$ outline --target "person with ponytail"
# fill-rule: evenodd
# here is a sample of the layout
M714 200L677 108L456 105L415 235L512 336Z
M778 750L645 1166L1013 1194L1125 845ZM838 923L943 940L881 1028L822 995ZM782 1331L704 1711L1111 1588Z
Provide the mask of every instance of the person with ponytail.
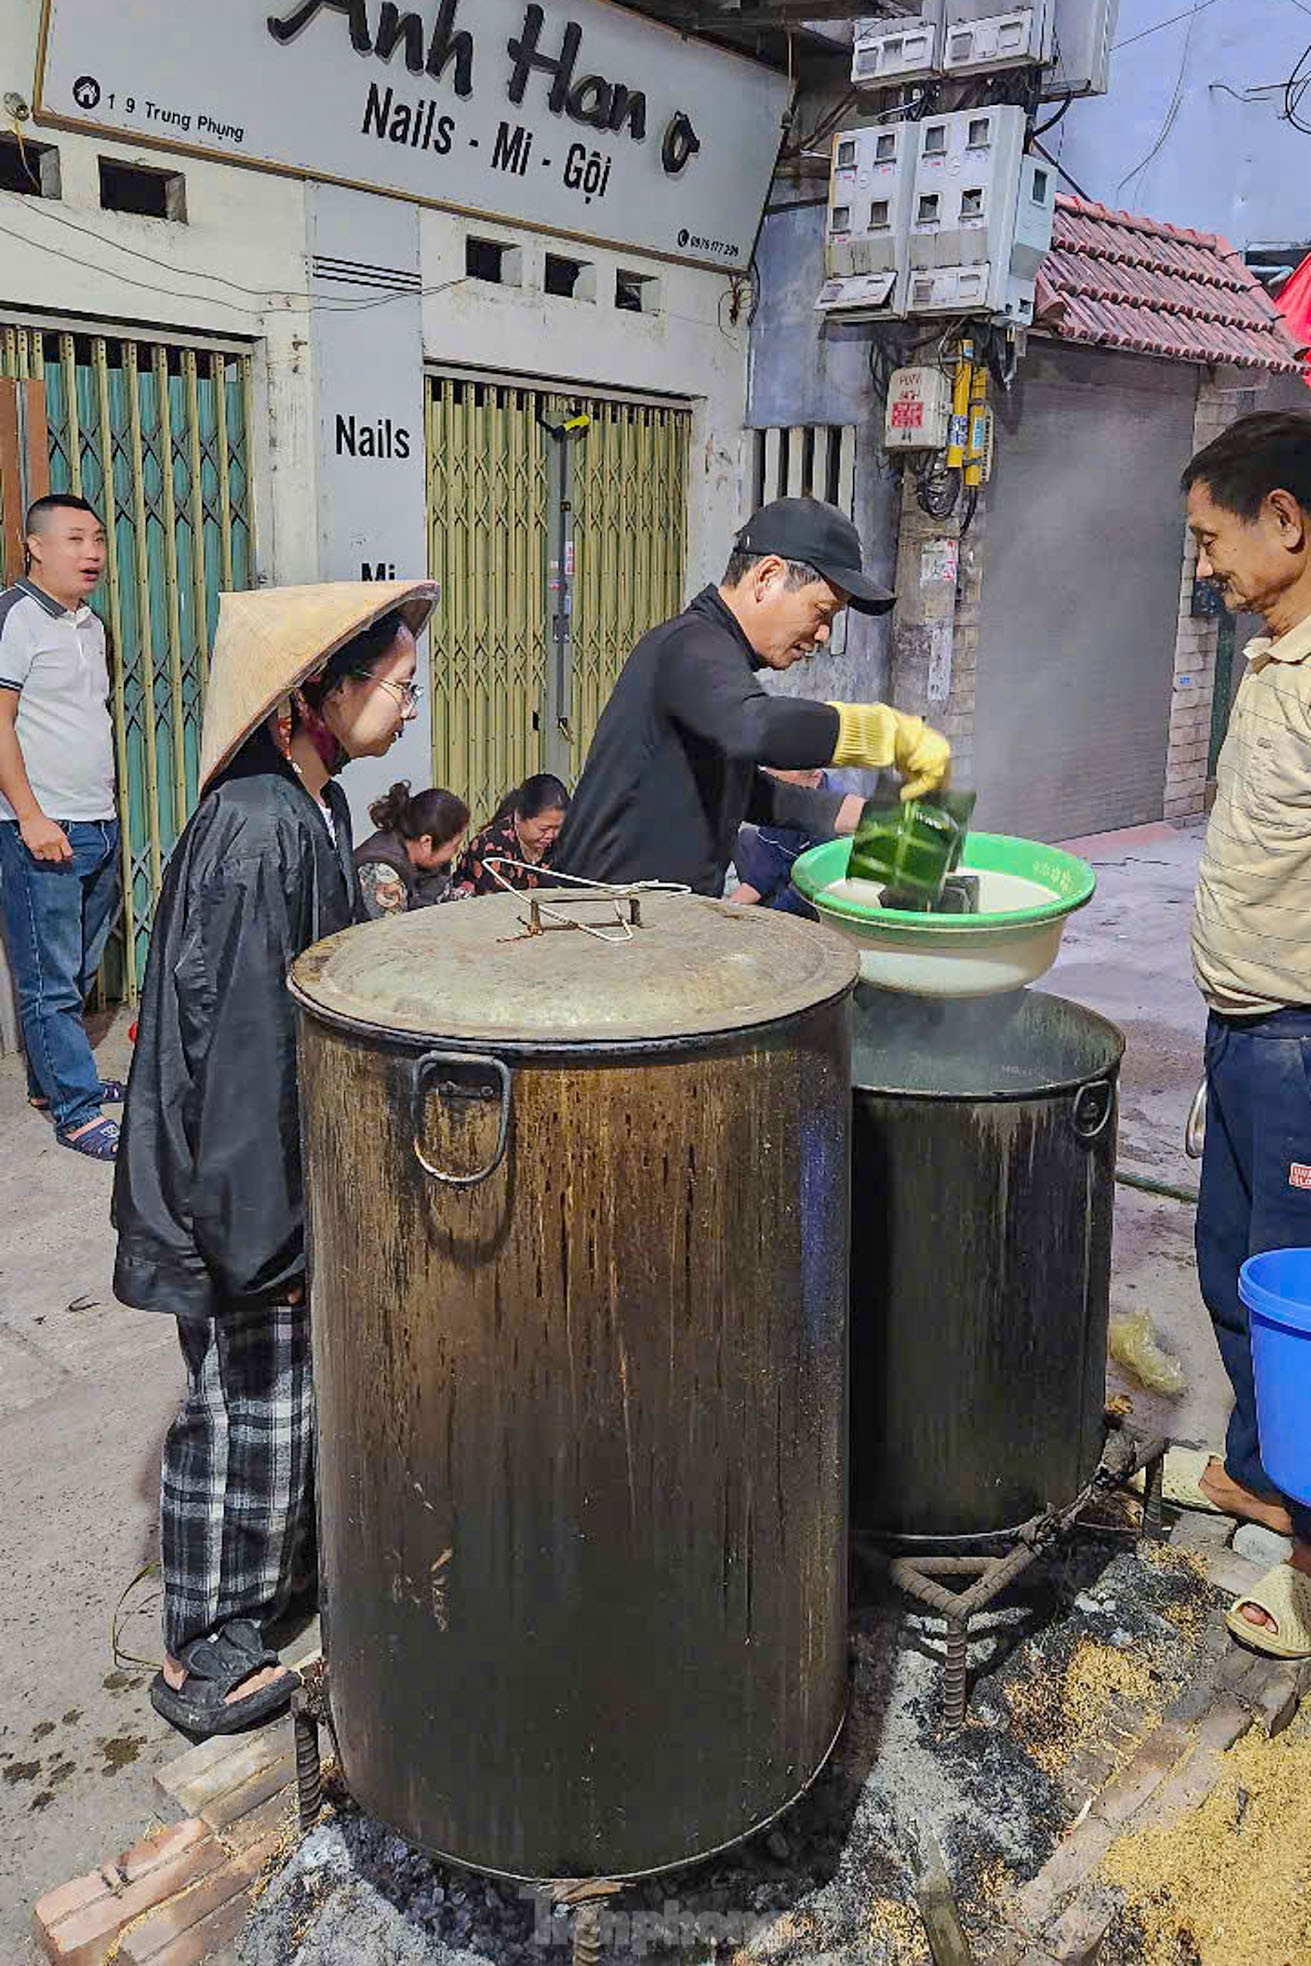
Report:
M451 869L460 851L469 822L468 806L452 792L433 787L412 797L408 781L399 781L368 809L377 831L355 851L355 861L364 909L371 920L445 902L455 897Z
M460 895L486 895L512 889L530 889L548 885L552 851L569 809L570 795L561 781L550 773L533 775L505 796L490 822L468 844L454 872L454 886Z

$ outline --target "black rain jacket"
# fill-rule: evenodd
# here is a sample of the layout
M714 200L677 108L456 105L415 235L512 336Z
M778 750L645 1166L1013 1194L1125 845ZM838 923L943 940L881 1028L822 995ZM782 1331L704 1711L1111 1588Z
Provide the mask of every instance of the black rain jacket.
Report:
M118 1238L113 1290L121 1303L186 1318L210 1317L228 1302L276 1302L304 1275L305 1257L294 1005L285 981L292 961L313 943L350 925L359 913L347 802L335 783L327 788L336 834L335 842L311 798L264 731L259 731L202 799L172 852L155 914L114 1184L113 1219Z
M552 869L592 880L618 883L650 879L681 883L705 895L720 895L741 823L793 828L826 838L832 833L843 796L782 783L757 768L808 769L829 764L838 741L839 714L828 704L769 695L755 678L761 662L714 586L699 594L682 614L648 632L632 650L600 719L578 787L552 857Z

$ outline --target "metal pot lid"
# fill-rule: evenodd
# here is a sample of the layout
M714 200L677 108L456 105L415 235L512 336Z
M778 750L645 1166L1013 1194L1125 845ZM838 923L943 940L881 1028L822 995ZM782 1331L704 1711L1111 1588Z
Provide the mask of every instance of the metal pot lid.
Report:
M463 900L352 928L318 944L300 957L291 971L291 989L302 1006L355 1029L511 1048L629 1044L703 1037L783 1020L848 992L859 974L856 950L808 922L780 913L687 894L643 894L633 925L628 901L570 898L555 889ZM541 932L529 932L536 913Z

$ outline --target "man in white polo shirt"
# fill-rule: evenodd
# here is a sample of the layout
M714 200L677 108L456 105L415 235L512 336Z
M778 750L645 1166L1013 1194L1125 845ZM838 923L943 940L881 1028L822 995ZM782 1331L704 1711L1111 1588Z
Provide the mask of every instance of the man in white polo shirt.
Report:
M105 531L93 508L81 498L58 494L37 500L27 518L28 574L0 596L0 889L6 946L19 1001L31 1103L49 1114L61 1144L96 1159L112 1160L117 1152L118 1126L103 1116L102 1105L123 1099L122 1084L100 1079L85 1029L84 1008L116 912L119 846L105 629L86 601L103 576L107 551Z
M1311 1657L1311 1507L1279 1494L1262 1464L1247 1313L1238 1295L1239 1270L1250 1254L1311 1245L1311 414L1269 412L1243 417L1192 459L1183 477L1200 576L1216 581L1230 610L1258 613L1268 631L1246 648L1248 667L1233 708L1199 880L1193 930L1194 971L1210 1012L1206 1042L1207 1124L1197 1223L1198 1276L1236 1399L1223 1457L1213 1456L1197 1482L1205 1502L1227 1515L1253 1520L1294 1537L1293 1555L1233 1606L1228 1623L1246 1643L1285 1658Z

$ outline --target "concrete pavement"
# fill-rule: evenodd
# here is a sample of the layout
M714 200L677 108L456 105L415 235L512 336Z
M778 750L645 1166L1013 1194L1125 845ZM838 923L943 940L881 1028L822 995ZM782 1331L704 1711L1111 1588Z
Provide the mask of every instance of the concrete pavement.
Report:
M156 1719L144 1694L148 1672L115 1666L109 1628L121 1591L155 1554L158 1450L182 1384L173 1325L116 1307L111 1299L110 1171L59 1149L45 1122L27 1109L21 1065L0 1059L0 1495L0 1576L0 1835L10 1856L0 1871L0 1960L19 1966L38 1957L29 1937L30 1907L39 1894L134 1843L153 1818L152 1772L179 1751L180 1739ZM1203 1011L1188 974L1187 924L1201 835L1161 827L1089 844L1102 883L1096 900L1071 926L1049 987L1103 1010L1127 1032L1120 1159L1170 1184L1196 1185L1196 1168L1182 1157L1182 1127L1200 1069ZM1229 1402L1191 1263L1192 1210L1121 1189L1118 1195L1114 1295L1120 1309L1146 1304L1167 1347L1183 1357L1190 1389L1177 1403L1132 1390L1137 1420L1197 1443L1219 1439ZM123 1633L131 1651L157 1658L157 1619L148 1584L133 1595L140 1608ZM99 1053L107 1076L126 1073L126 1018L119 1014Z
M1166 1184L1196 1190L1199 1168L1183 1151L1186 1116L1200 1079L1206 1012L1192 982L1189 949L1191 906L1202 842L1202 828L1159 825L1070 844L1096 867L1099 885L1094 901L1067 928L1059 961L1043 986L1100 1010L1125 1032L1127 1046L1122 1075L1119 1159L1121 1166ZM1117 1192L1112 1299L1112 1313L1149 1309L1161 1344L1182 1360L1189 1385L1181 1399L1171 1400L1145 1392L1111 1366L1110 1387L1133 1397L1135 1423L1193 1445L1222 1443L1231 1401L1196 1280L1192 1208L1120 1187Z
M116 1669L110 1643L111 1620L121 1591L155 1554L159 1446L181 1389L180 1361L172 1322L117 1307L111 1297L112 1240L108 1218L112 1170L59 1148L46 1122L27 1107L22 1066L12 1055L0 1061L0 1591L0 1846L0 1959L13 1966L39 1956L29 1937L30 1906L41 1892L134 1842L153 1813L153 1768L178 1751L179 1738L155 1716L144 1694L148 1673ZM105 1076L127 1073L126 1017L120 1016L98 1051ZM158 1624L150 1609L129 1621L124 1636L133 1651L158 1657Z

